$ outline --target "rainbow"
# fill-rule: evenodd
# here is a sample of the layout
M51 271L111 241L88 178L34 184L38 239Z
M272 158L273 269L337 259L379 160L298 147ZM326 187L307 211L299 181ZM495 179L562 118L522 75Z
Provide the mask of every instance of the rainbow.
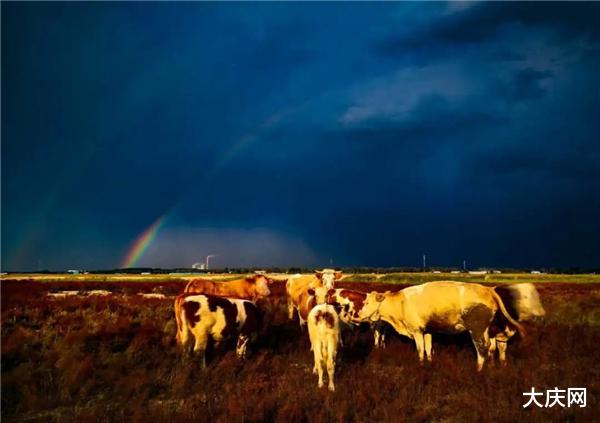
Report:
M122 268L134 267L157 235L162 226L166 223L168 214L168 212L157 219L145 230L141 233L131 246L121 265Z
M300 109L303 105L297 107L280 111L271 115L264 121L253 131L243 136L236 142L226 150L219 160L216 161L210 170L204 174L204 180L211 180L217 173L222 168L250 145L259 139L262 133L269 130L277 125L290 114ZM135 267L140 259L151 244L155 239L159 231L164 225L170 216L182 201L180 199L171 209L161 216L146 229L141 233L132 245L121 264L120 268Z

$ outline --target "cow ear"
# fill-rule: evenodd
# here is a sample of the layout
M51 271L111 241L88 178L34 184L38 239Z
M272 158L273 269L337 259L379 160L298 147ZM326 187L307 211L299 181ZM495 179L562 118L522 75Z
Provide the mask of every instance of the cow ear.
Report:
M323 272L317 270L316 269L315 274L318 279L322 279Z
M309 289L307 290L309 291L307 291L310 296L314 296L315 294L315 290L311 288Z
M342 278L342 273L344 272L340 271L336 271L335 274L335 279L337 280Z
M381 302L385 299L385 295L382 293L377 293L375 297L375 298L377 302Z

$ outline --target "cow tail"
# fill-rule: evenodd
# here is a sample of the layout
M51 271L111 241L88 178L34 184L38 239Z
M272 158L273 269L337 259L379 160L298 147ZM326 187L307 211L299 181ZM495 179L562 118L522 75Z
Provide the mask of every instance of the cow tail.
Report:
M523 326L511 316L506 309L500 296L496 293L494 289L490 289L491 292L500 309L502 313L507 319L508 321L516 327L522 339L526 339L526 332Z

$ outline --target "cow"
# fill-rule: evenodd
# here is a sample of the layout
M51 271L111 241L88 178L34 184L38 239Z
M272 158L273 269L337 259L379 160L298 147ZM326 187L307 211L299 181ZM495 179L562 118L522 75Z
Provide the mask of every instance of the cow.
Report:
M245 278L222 282L217 282L204 279L194 279L189 282L184 289L184 293L193 293L252 300L253 301L261 297L265 297L271 294L269 286L273 281L263 274L256 274Z
M177 342L185 353L191 335L194 339L193 351L201 356L202 369L206 367L206 348L210 337L217 343L237 336L236 354L241 360L246 357L248 343L254 341L262 323L262 315L254 302L248 300L227 298L211 295L188 294L180 294L175 301L175 309L177 325Z
M329 269L315 272L315 275L294 275L289 278L286 283L286 287L288 307L288 316L291 321L294 317L294 311L296 310L299 318L300 326L303 327L306 322L309 313L312 307L316 304L306 290L313 288L324 287L330 289L334 288L335 280L342 278L342 272Z
M341 312L339 316L344 330L351 329L358 324L350 317L357 316L358 311L362 306L364 299L365 293L347 289L327 289L323 287L318 287L307 291L310 296L314 296L316 304L321 304L325 303L338 306ZM374 343L376 348L385 348L385 322L378 321L371 324L374 334Z
M538 292L534 285L530 283L523 283L506 286L501 286L494 288L495 292L500 296L508 311L513 316L520 322L526 322L537 321L544 318L546 313L541 303ZM506 351L508 342L517 332L516 328L511 325L502 315L497 313L490 332L490 344L489 357L493 359L497 349L499 358L501 364L506 364Z
M490 346L489 329L497 310L520 332L521 336L525 336L525 329L510 316L498 294L491 288L477 284L447 281L432 282L406 288L396 293L384 293L372 292L358 298L358 311L353 315L342 310L341 314L346 314L347 318L358 321L376 322L382 320L390 324L398 333L414 340L421 364L426 357L431 362L432 332L456 333L469 332L477 353L477 371L482 370Z
M338 347L341 339L340 332L339 318L334 306L327 304L319 304L312 308L308 316L308 331L314 358L314 362L313 373L318 374L318 387L322 388L324 384L323 379L324 368L326 368L328 375L328 389L333 392L335 388L334 382L335 364Z

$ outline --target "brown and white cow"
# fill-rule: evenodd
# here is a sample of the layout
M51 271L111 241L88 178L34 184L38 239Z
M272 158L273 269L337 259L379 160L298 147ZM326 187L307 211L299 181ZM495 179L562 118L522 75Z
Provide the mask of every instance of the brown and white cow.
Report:
M222 282L211 281L204 279L193 279L185 287L184 293L193 293L252 300L255 300L261 297L269 296L271 293L269 286L273 281L263 274L256 274L245 278Z
M301 326L305 325L309 312L316 303L312 297L307 293L308 289L320 287L325 287L329 289L334 288L335 281L342 277L342 272L329 269L315 272L315 275L294 275L288 278L286 285L288 308L288 316L290 320L293 319L295 309L298 313L299 321Z
M343 330L348 331L358 324L352 317L358 317L358 312L362 307L366 293L347 289L327 289L323 287L317 288L308 290L308 294L315 297L316 304L321 304L325 303L338 306L340 311L340 318ZM374 343L377 348L385 348L385 322L378 321L371 324L374 334Z
M206 368L206 357L205 353L209 337L217 343L237 336L237 344L236 351L238 358L242 359L246 357L248 343L255 339L262 321L262 316L256 305L248 300L226 298L210 295L182 294L175 299L175 308L177 324L177 341L185 353L190 336L194 338L193 351L201 355L202 367Z
M314 362L313 373L318 374L318 387L322 388L324 384L323 379L324 368L326 368L328 375L328 389L335 392L334 378L336 357L339 345L341 340L339 318L334 306L327 304L319 304L312 308L308 316L308 331L314 358Z
M537 321L544 318L546 314L541 302L538 291L532 283L523 283L506 286L501 286L494 288L495 292L499 295L506 307L510 315L515 317L520 322L528 322ZM496 318L494 319L490 333L490 350L489 354L492 359L496 350L498 351L499 359L501 364L506 364L506 351L509 340L517 333L517 329L511 325L503 315L497 313Z
M498 309L505 317L524 337L525 331L522 326L509 315L501 299L493 289L476 284L448 281L446 282L432 282L407 288L395 293L383 293L373 292L364 295L357 315L349 315L348 318L358 321L376 322L382 320L388 323L400 334L414 339L421 363L426 358L431 362L432 332L454 333L469 332L477 353L477 368L481 371L490 347L489 328Z

